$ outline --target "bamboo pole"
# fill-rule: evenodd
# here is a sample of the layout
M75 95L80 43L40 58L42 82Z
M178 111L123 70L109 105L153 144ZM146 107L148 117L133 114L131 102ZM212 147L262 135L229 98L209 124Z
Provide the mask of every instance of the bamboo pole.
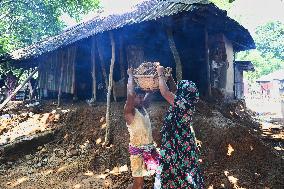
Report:
M92 84L93 90L93 100L96 101L96 92L97 94L96 89L96 67L95 63L96 65L95 58L95 40L93 37L92 42L91 54L92 68L92 72L93 86Z
M172 52L175 62L176 66L176 75L177 81L182 80L182 66L179 54L177 50L173 35L173 32L171 28L168 28L167 30L167 34L170 48Z
M37 67L28 77L27 79L23 81L23 83L18 86L13 92L10 96L8 96L6 100L0 105L0 111L4 108L7 103L11 100L22 87L27 83L38 70L39 68Z
M58 97L58 102L57 106L60 106L62 93L63 76L64 65L63 56L64 58L63 53L63 51L61 51L62 55L61 53L62 60L61 58L61 65L60 78L59 82Z
M109 82L107 96L107 103L106 120L106 127L105 142L106 146L109 142L109 138L110 124L110 99L112 87L113 81L113 71L115 60L115 44L114 37L112 32L109 32L111 42L112 52L111 64L110 67Z

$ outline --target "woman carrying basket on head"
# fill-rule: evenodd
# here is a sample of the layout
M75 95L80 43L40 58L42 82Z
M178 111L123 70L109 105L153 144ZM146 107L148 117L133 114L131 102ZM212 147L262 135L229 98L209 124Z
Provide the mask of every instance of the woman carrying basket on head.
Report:
M191 125L192 120L192 116L195 110L195 104L199 98L199 94L195 85L192 81L184 80L178 81L176 94L169 91L164 78L164 67L160 66L157 66L157 70L159 79L159 88L162 95L170 104L167 114L166 114L161 132L162 136L161 155L160 163L161 167L161 188L166 189L168 188L181 189L185 188L198 189L204 188L204 181L199 166L197 153L198 149L195 140L194 132Z

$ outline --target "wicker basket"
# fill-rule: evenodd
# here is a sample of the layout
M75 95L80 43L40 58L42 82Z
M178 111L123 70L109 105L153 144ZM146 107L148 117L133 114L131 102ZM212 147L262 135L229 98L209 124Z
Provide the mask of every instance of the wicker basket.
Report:
M134 79L137 84L142 90L147 91L154 91L159 90L159 80L157 75L134 75ZM170 75L165 75L165 78L167 81Z

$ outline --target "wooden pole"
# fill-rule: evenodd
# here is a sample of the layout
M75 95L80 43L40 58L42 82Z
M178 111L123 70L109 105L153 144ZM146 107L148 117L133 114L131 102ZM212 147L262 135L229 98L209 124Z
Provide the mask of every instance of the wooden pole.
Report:
M39 68L37 67L28 77L27 79L23 81L23 83L18 86L13 92L10 96L8 96L6 100L0 105L0 111L4 108L7 103L11 100L22 87L27 83L38 70Z
M176 66L176 75L177 81L182 80L182 66L179 54L177 50L173 35L173 32L171 28L168 28L167 30L167 34L170 48L172 52L175 62Z
M204 28L205 34L205 55L206 71L206 80L207 96L210 98L212 96L211 87L210 70L209 55L208 39L208 34L207 27Z
M96 59L95 54L95 38L93 38L92 41L91 55L92 67L92 72L93 86L92 84L93 92L93 100L96 101L96 92L97 94L96 89L96 66L95 57Z
M112 32L109 32L111 42L112 52L111 64L110 67L109 82L107 96L107 103L106 120L106 127L105 142L106 146L109 142L109 138L110 124L110 100L113 81L113 71L115 60L115 44L114 37Z
M62 54L61 55L62 59L61 57L61 66L60 79L59 83L58 96L58 102L57 106L60 106L62 93L63 76L64 65L63 56L64 58L63 53L65 52L61 51Z

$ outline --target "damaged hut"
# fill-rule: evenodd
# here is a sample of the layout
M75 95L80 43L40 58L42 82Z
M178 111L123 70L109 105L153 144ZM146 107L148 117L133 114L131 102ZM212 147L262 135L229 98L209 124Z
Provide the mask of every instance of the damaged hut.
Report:
M113 81L113 98L124 97L126 90L125 78L127 67L138 67L142 62L149 61L159 62L164 66L172 67L174 76L179 80L184 79L193 80L197 85L203 97L211 96L211 89L216 88L220 90L229 98L235 98L237 94L235 84L238 82L235 77L236 68L234 56L236 52L255 48L254 42L248 31L236 21L228 17L225 11L221 10L214 5L205 0L145 0L128 10L122 12L109 14L102 13L89 20L67 29L58 35L47 38L32 45L15 51L4 57L0 61L11 61L16 66L24 68L38 67L38 79L41 97L67 98L68 97L84 99L104 100L109 81Z

